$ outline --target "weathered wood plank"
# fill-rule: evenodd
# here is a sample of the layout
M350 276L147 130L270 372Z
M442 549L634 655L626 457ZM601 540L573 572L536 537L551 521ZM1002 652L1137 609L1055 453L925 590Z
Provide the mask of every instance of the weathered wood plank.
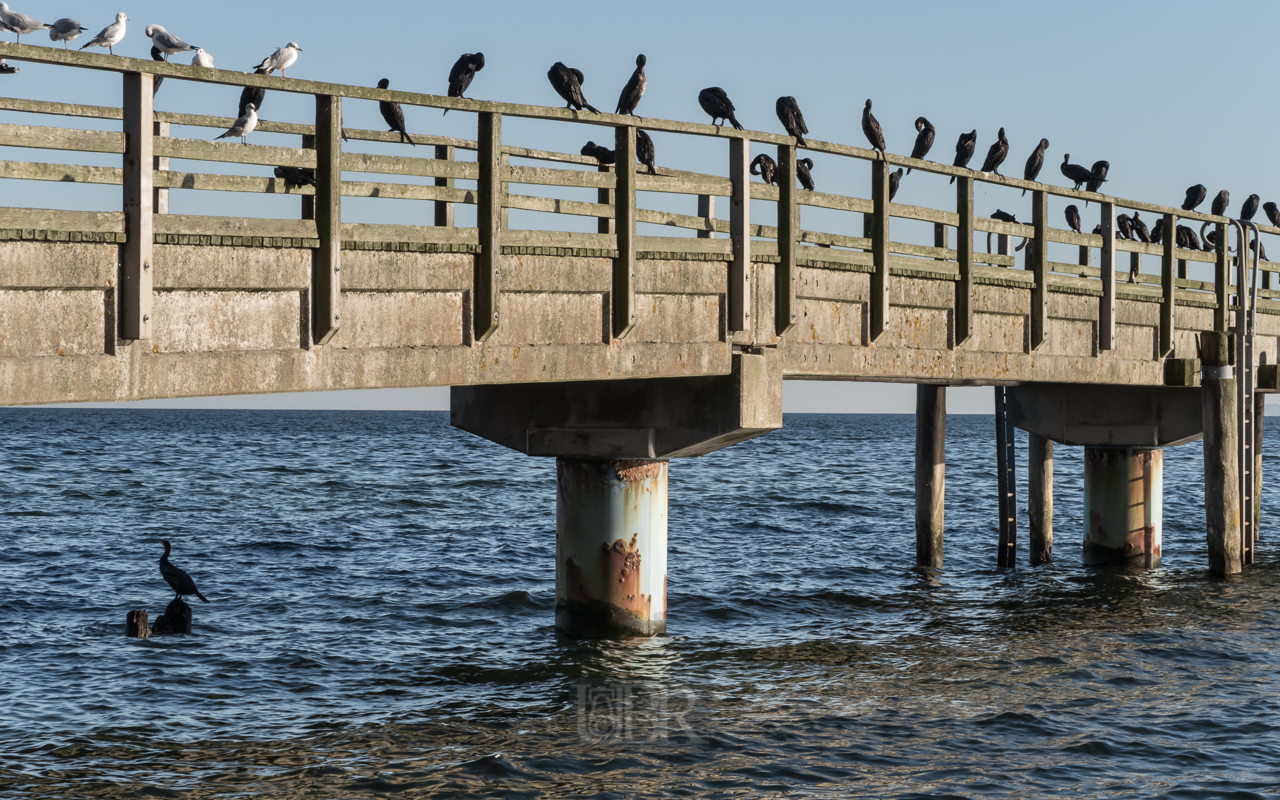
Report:
M702 217L648 209L637 209L637 221L647 223L694 230L701 232L729 232L729 223L723 220L709 219Z
M614 188L616 184L616 177L613 173L589 171L564 170L551 168L513 166L504 169L504 180L511 183L591 188Z
M509 194L504 197L503 205L507 208L549 213L554 213L610 219L614 216L614 206L610 204L594 203Z
M244 145L238 142L218 142L190 139L157 137L153 148L156 155L190 160L274 166L289 166L303 168L316 168L316 151L302 148L291 148L257 145Z
M488 112L479 114L477 119L478 167L478 190L477 219L479 256L475 261L473 289L473 337L476 342L484 342L496 331L499 323L499 308L500 294L499 273L503 235L502 184L504 173L501 134L502 119L500 114Z
M637 179L637 190L669 193L728 197L732 191L732 182L722 178L711 178L703 179L677 175L673 176L638 174Z
M955 227L958 223L958 217L956 213L948 211L915 206L890 203L890 210L891 216L900 218L917 220Z
M986 217L976 217L974 223L975 230L981 232L1010 235L1033 239L1035 230L1033 226L1019 223L1010 223Z
M0 160L0 179L13 179L57 182L120 185L122 181L122 172L120 168L24 162Z
M954 342L956 347L963 345L971 336L973 328L973 303L975 296L973 285L974 263L974 190L972 177L963 175L956 178L958 224L956 255L959 279L955 287L955 333Z
M0 124L0 146L72 151L124 154L124 134L120 132L95 131L57 128L53 127L7 124Z
M780 196L780 187L762 183L752 182L749 189L751 199L755 199L771 201L778 201ZM778 181L781 182L781 176Z
M642 252L711 254L724 256L726 261L730 260L733 254L731 239L709 239L690 237L665 237L637 236L637 251Z
M403 242L460 245L474 245L478 243L478 233L476 228L447 228L432 226L368 224L364 223L343 223L341 229L342 241Z
M733 258L729 271L728 294L728 327L731 332L746 331L750 328L752 250L750 211L750 140L735 137L729 142L729 172L733 187L730 199L730 209L731 237Z
M143 73L124 73L123 78L123 121L125 144L123 163L123 208L125 223L126 243L121 252L119 319L119 333L122 339L135 340L151 339L152 330L152 250L154 242L153 219L153 141L153 76Z
M603 250L614 250L616 245L616 236L611 234L526 230L505 230L502 234L501 245L508 246L576 248Z
M1175 319L1175 307L1176 303L1175 290L1176 281L1175 268L1176 254L1175 237L1176 227L1179 217L1172 213L1165 213L1164 218L1163 249L1162 256L1162 293L1163 297L1161 305L1159 357L1164 358L1172 353Z
M1215 226L1215 292L1217 305L1214 316L1214 331L1225 332L1229 329L1227 314L1230 278L1229 263L1229 250L1228 233L1226 224L1220 223Z
M800 205L861 213L870 213L874 210L872 200L844 196L814 191L805 191L800 193L797 200Z
M319 238L315 220L291 220L195 215L167 215L155 215L153 226L155 234L178 234L208 236L292 238Z
M1033 352L1042 346L1048 338L1048 248L1047 244L1048 212L1048 195L1039 189L1032 193L1033 240L1028 242L1027 253L1029 266L1035 285L1032 291L1030 306L1031 336L1031 348Z
M66 211L49 209L7 208L0 207L0 229L22 229L100 233L124 233L124 214L118 211L100 212Z
M879 160L872 163L872 191L873 209L871 233L874 271L871 279L869 304L870 312L870 343L876 342L885 331L888 309L890 223L889 204L889 173L887 161Z
M478 165L473 162L448 161L431 158L421 158L405 156L391 156L344 152L341 156L342 171L353 172L428 177L440 177L469 180L476 180L478 176Z
M1100 275L1102 287L1099 309L1099 349L1105 351L1114 349L1116 288L1115 283L1115 258L1116 248L1115 223L1116 213L1114 203L1105 202L1100 205L1102 232L1102 244L1100 252Z
M340 282L342 229L341 214L341 195L342 177L341 162L342 142L341 137L342 97L319 94L315 98L315 134L316 183L314 199L314 221L318 243L315 253L312 285L313 321L313 344L318 347L327 344L338 331L341 325L340 308L341 299Z
M797 305L796 298L798 277L797 264L800 228L800 212L797 187L798 157L796 145L779 145L777 162L779 178L777 242L779 262L774 269L774 335L778 337L785 335L797 322Z

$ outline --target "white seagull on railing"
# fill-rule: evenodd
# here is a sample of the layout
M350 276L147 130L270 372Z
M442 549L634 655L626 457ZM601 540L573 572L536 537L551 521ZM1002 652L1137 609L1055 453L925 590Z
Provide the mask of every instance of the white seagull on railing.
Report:
M228 131L214 139L220 139L238 136L242 139L242 144L247 144L246 137L250 133L255 129L258 122L258 118L256 112L256 106L252 103L247 103L244 115L238 118Z
M11 11L7 3L0 2L0 22L4 23L5 27L16 34L16 41L20 42L20 34L29 33L52 27L47 24L23 14Z
M49 34L51 41L63 41L65 50L67 47L66 42L73 40L79 37L81 33L86 32L86 28L82 27L78 21L68 18L63 18L58 20L50 26Z
M105 28L85 45L79 49L83 50L95 46L108 48L109 52L113 55L113 46L118 43L125 37L126 31L125 23L129 18L121 11L116 16L116 21Z
M265 74L270 75L273 70L279 70L284 78L286 68L293 65L302 49L296 43L291 41L284 47L278 49L253 69L258 70L266 70Z
M209 68L214 68L214 59L209 53L201 48L197 48L192 61L193 66Z
M152 39L154 46L165 55L165 62L168 55L198 50L198 48L187 43L170 33L162 25L152 24L145 29L145 35Z

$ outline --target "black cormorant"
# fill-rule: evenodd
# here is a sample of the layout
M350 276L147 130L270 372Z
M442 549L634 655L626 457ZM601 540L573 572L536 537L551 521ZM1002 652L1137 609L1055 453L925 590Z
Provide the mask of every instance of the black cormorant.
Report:
M1203 202L1207 195L1207 188L1201 184L1197 184L1187 189L1185 198L1181 208L1187 211L1192 211Z
M1045 156L1045 152L1050 143L1046 138L1042 138L1033 152L1027 159L1024 169L1024 180L1031 181L1035 181L1038 177L1043 165ZM1027 192L1024 188L1023 195Z
M1116 217L1117 229L1117 233L1122 239L1129 240L1133 240L1133 235L1132 218L1124 214L1120 214Z
M1151 239L1150 232L1145 223L1141 221L1139 212L1135 211L1131 219L1133 238L1144 243L1151 243Z
M1162 242L1164 230L1164 218L1160 217L1152 227L1149 233L1150 242L1154 244L1159 244Z
M739 124L734 115L735 108L724 89L717 87L710 87L704 89L699 93L698 100L702 109L712 117L713 125L717 125L717 120L728 120L735 129L742 130L743 126Z
M614 164L616 160L616 156L615 151L596 144L594 141L588 141L582 148L580 152L584 156L595 158L599 164L605 165Z
M1009 148L1009 144L1005 134L1005 130L1001 127L998 132L998 137L996 142L990 147L980 172L987 173L999 174L998 169L1007 156Z
M1265 213L1272 226L1280 227L1280 210L1275 202L1268 202L1263 204L1264 213Z
M1199 251L1201 247L1200 241L1195 231L1188 226L1182 225L1176 226L1176 235L1175 244L1180 248Z
M956 145L956 155L953 164L956 167L966 167L973 156L976 144L976 129L967 134L962 133L959 138ZM952 176L949 183L955 183L955 176Z
M880 152L882 157L885 155L886 147L881 126L871 112L872 106L872 100L868 99L865 104L862 117L862 129L868 140L874 149Z
M300 187L306 185L316 186L315 172L311 169L298 168L290 166L277 166L274 170L275 177L284 180L287 186L290 185Z
M636 129L636 146L637 160L648 167L649 174L657 174L655 165L656 157L656 153L654 143L647 133L641 129Z
M1078 207L1072 203L1065 208L1065 217L1070 229L1077 233L1081 233L1081 220Z
M380 113L392 132L398 132L401 137L401 143L407 141L412 145L417 146L408 133L405 126L404 115L400 103L396 102L381 100L379 104ZM383 89L389 89L389 79L384 78L379 80L376 88Z
M1256 214L1258 210L1260 202L1260 197L1256 194L1251 194L1246 200L1241 210L1240 219L1243 221L1251 221Z
M151 48L151 56L154 61L166 61L165 54L157 47L153 45ZM156 75L153 80L153 98L164 80L164 76ZM243 116L243 111L241 111L239 116Z
M915 127L918 132L911 155L912 159L924 159L933 145L936 132L934 126L922 116L916 119ZM906 174L910 174L912 168L907 168Z
M171 546L169 540L160 540L164 547L164 553L159 559L161 575L174 590L179 598L185 595L194 595L204 602L210 602L197 589L191 577L183 570L171 564L168 557L171 551Z
M645 55L641 54L636 57L636 68L621 92L616 109L617 114L633 115L645 91L647 84L647 79L645 73L645 67L647 60Z
M1063 162L1060 168L1061 172L1066 178L1074 183L1074 189L1078 190L1081 185L1089 181L1092 176L1092 172L1081 165L1073 164L1069 163L1070 155L1065 153Z
M899 188L900 182L904 173L904 169L900 167L889 175L889 200L893 200Z
M463 53L453 65L448 76L448 83L447 96L451 97L462 98L475 77L475 73L483 69L485 62L484 53ZM445 109L443 114L447 114L449 109Z
M1017 223L1016 216L998 209L991 214L991 218L1001 221L1011 223Z
M593 113L600 113L597 109L586 102L581 87L585 81L583 73L579 70L571 68L558 61L549 70L547 74L550 82L555 90L567 103L566 108L571 108L577 110L587 110Z
M776 185L776 181L777 163L768 155L763 153L756 156L750 165L750 174L761 176L763 181L767 184L771 184Z
M1211 213L1216 216L1224 216L1229 203L1229 192L1224 189L1219 192L1214 198L1211 205Z
M797 160L797 176L800 183L804 189L811 191L815 190L815 184L811 175L811 170L814 163L811 158L805 158Z
M250 87L247 86L243 88L239 101L237 118L244 116L249 103L253 103L255 110L261 110L266 91L264 88ZM254 72L259 75L267 75L269 71L265 68L257 68Z
M796 138L800 146L806 146L803 135L809 133L795 97L788 96L778 97L776 104L776 114L788 134Z
M1104 160L1099 160L1093 164L1090 170L1090 177L1086 184L1086 191L1093 192L1097 192L1103 183L1106 182L1109 169L1109 162Z

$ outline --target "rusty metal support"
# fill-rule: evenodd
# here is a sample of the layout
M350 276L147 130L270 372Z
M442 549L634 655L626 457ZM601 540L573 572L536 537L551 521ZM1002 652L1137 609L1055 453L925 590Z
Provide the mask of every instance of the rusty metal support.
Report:
M1084 564L1088 566L1119 565L1153 567L1159 564L1161 556L1163 467L1163 448L1086 447L1084 461L1084 516L1086 527L1084 539Z
M501 257L501 235L503 228L503 169L501 147L501 115L496 112L479 112L477 142L478 148L477 221L480 253L475 262L473 294L474 312L474 342L482 342L494 333L499 323L499 272Z
M999 528L1000 532L998 558L998 566L1004 568L1016 568L1017 536L1017 520L1015 432L1008 406L1008 392L1006 387L996 386L995 391Z
M1103 289L1099 309L1099 349L1105 351L1115 349L1115 321L1116 301L1115 276L1116 270L1115 231L1115 205L1111 202L1102 202L1101 207L1102 245L1100 253L1100 266Z
M1041 435L1028 432L1028 503L1030 564L1035 565L1052 562L1053 536L1053 441Z
M732 186L730 201L730 224L732 244L732 260L729 270L728 303L728 328L732 331L745 331L750 328L751 288L750 181L750 140L734 138L730 140L730 168L729 173Z
M919 384L917 388L915 472L915 512L917 567L940 569L943 565L945 480L946 386Z
M1254 486L1253 500L1254 510L1252 518L1252 543L1256 552L1256 546L1260 538L1260 524L1262 505L1263 482L1262 477L1265 407L1265 394L1255 391L1254 424L1253 474Z
M434 204L434 225L438 227L454 227L454 203L438 199ZM435 159L452 163L455 159L455 150L453 145L436 145L435 150ZM435 177L434 182L435 187L447 188L451 189L455 187L455 179L448 177Z
M778 169L779 195L777 219L777 239L779 262L774 268L775 332L778 337L783 336L797 321L796 301L798 236L801 228L797 186L797 153L795 144L778 145Z
M154 142L153 77L150 73L123 73L123 117L125 140L123 160L123 206L126 241L123 249L120 279L119 321L121 338L134 340L151 338L153 263Z
M313 265L312 299L313 343L318 346L326 344L338 331L340 323L341 199L342 178L341 173L341 96L316 95L315 139L316 151L316 184L314 208L318 242Z
M956 252L959 279L955 285L955 330L954 343L957 347L965 343L971 336L973 325L973 302L975 298L973 278L974 226L974 199L973 178L966 176L956 177L958 218Z
M1199 335L1199 354L1202 366L1201 387L1205 497L1209 566L1211 571L1221 574L1234 574L1242 570L1240 479L1238 462L1237 387L1230 355L1232 348L1231 333L1205 331Z
M652 636L664 633L666 622L667 526L668 461L662 460L582 460L557 458L556 628L566 635L585 638L617 636Z
M616 246L617 254L613 264L613 279L611 288L613 337L623 339L636 323L635 303L636 251L637 186L635 165L636 161L636 128L627 125L615 128L616 178L616 189L614 193Z
M887 324L888 302L890 225L889 192L890 186L888 162L882 159L872 162L872 193L873 209L871 234L874 272L870 276L870 327L869 340L874 344L884 332Z
M1172 354L1175 318L1175 258L1177 217L1172 214L1165 214L1163 227L1162 284L1162 298L1160 320L1159 358L1165 358Z

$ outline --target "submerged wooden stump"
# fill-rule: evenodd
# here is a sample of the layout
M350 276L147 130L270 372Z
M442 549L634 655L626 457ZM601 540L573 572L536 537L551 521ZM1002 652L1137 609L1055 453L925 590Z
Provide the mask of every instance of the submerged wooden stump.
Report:
M166 633L177 633L190 634L192 630L192 611L189 605L180 597L176 597L168 605L163 615L156 619L152 632L157 634Z
M152 632L148 624L148 612L144 609L138 609L128 612L126 620L126 636L132 638L148 638Z

